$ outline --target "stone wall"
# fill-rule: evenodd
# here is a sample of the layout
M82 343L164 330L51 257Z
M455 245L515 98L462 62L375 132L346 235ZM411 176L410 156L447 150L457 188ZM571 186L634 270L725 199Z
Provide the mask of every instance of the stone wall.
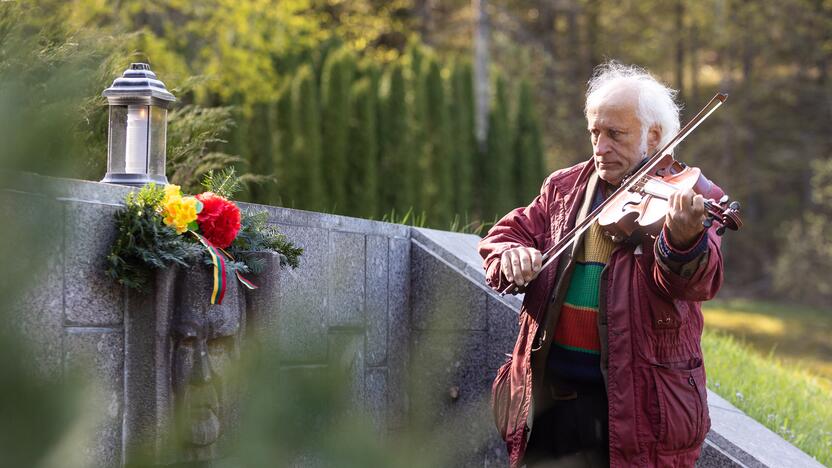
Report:
M247 331L272 339L286 376L327 364L334 349L349 354L338 358L349 363L351 398L370 415L379 434L398 432L417 422L435 425L442 435L437 443L453 453L453 466L506 466L505 449L491 422L489 404L491 379L513 347L521 297L501 298L486 287L476 247L478 237L274 207L255 207L269 211L270 219L291 241L306 249L297 270L273 268L256 280L262 286L254 294L231 288L223 323L239 323L239 329L229 328L229 336L240 337ZM137 295L120 288L104 275L104 259L115 233L112 217L128 188L20 174L0 188L0 212L19 230L43 220L30 214L48 212L55 243L29 261L47 266L40 271L37 285L16 309L23 331L34 345L34 359L43 373L54 374L83 363L88 363L102 389L98 405L106 409L87 450L92 466L117 467L130 457L130 448L150 439L163 447L163 434L172 401L170 351L177 346L171 331L181 312L177 270L158 274L150 294ZM779 466L814 466L811 459L716 396L710 396L713 425L699 466Z
M170 290L173 272L158 275L148 294L129 293L106 277L104 260L115 235L113 215L129 189L105 184L54 179L21 174L0 190L0 209L10 221L25 218L28 213L51 212L49 229L58 237L42 260L49 263L36 281L38 285L15 310L43 371L54 375L67 368L84 367L92 370L94 379L104 390L98 405L107 409L87 452L95 466L118 467L129 457L131 447L160 438L172 398L162 387L172 376L163 352L169 345L169 318L164 317L179 292ZM401 430L407 418L405 378L409 358L410 322L410 229L404 226L294 210L245 204L241 207L268 211L272 223L304 252L299 269L281 269L257 278L260 287L255 293L243 294L231 281L224 305L236 299L256 325L255 333L274 340L286 374L328 364L330 349L346 350L353 355L338 357L349 362L354 399L371 415L379 432ZM23 229L26 223L14 223Z

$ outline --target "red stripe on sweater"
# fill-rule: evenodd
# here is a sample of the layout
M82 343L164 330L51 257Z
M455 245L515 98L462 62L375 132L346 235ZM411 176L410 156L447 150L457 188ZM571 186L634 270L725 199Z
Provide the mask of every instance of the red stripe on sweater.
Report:
M563 304L555 333L554 342L561 345L596 352L600 351L600 343L597 326L597 311L592 309L575 307L568 304Z

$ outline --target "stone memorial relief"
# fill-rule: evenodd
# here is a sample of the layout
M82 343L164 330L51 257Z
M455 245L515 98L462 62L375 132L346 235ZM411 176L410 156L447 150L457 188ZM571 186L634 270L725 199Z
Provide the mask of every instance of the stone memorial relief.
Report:
M245 303L240 286L232 274L228 275L225 296L221 304L210 305L210 296L213 286L213 269L200 265L177 273L174 290L174 308L170 323L171 398L175 424L171 450L172 458L181 463L197 462L221 458L236 426L238 396L237 383L230 377L239 361L246 316Z

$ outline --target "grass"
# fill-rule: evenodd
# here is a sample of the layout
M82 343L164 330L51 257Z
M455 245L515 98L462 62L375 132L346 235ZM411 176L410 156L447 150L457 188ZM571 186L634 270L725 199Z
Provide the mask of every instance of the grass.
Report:
M788 365L794 365L806 368L823 379L822 384L832 391L832 312L813 308L768 302L737 299L726 301L711 301L705 305L704 312L706 327L714 331L721 331L741 339L753 349L765 355L772 354Z
M429 222L426 212L415 213L413 207L410 207L405 213L399 213L394 209L386 213L381 217L380 221L397 224L408 225L414 227L440 229L459 233L474 234L481 237L500 219L496 217L491 221L484 221L477 219L470 219L467 212L462 215L456 214L450 222L446 225L439 225Z
M705 310L706 330L702 340L707 364L709 388L728 400L746 413L827 466L832 466L832 354L827 338L832 327L832 315L818 310L772 303L739 300L710 302Z

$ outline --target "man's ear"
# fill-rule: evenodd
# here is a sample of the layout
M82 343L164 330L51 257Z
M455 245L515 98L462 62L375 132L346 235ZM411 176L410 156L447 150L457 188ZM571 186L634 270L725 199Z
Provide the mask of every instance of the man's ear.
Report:
M658 147L660 140L661 140L662 130L659 124L653 124L649 129L647 135L647 146L649 149L649 153L652 153L659 148Z

